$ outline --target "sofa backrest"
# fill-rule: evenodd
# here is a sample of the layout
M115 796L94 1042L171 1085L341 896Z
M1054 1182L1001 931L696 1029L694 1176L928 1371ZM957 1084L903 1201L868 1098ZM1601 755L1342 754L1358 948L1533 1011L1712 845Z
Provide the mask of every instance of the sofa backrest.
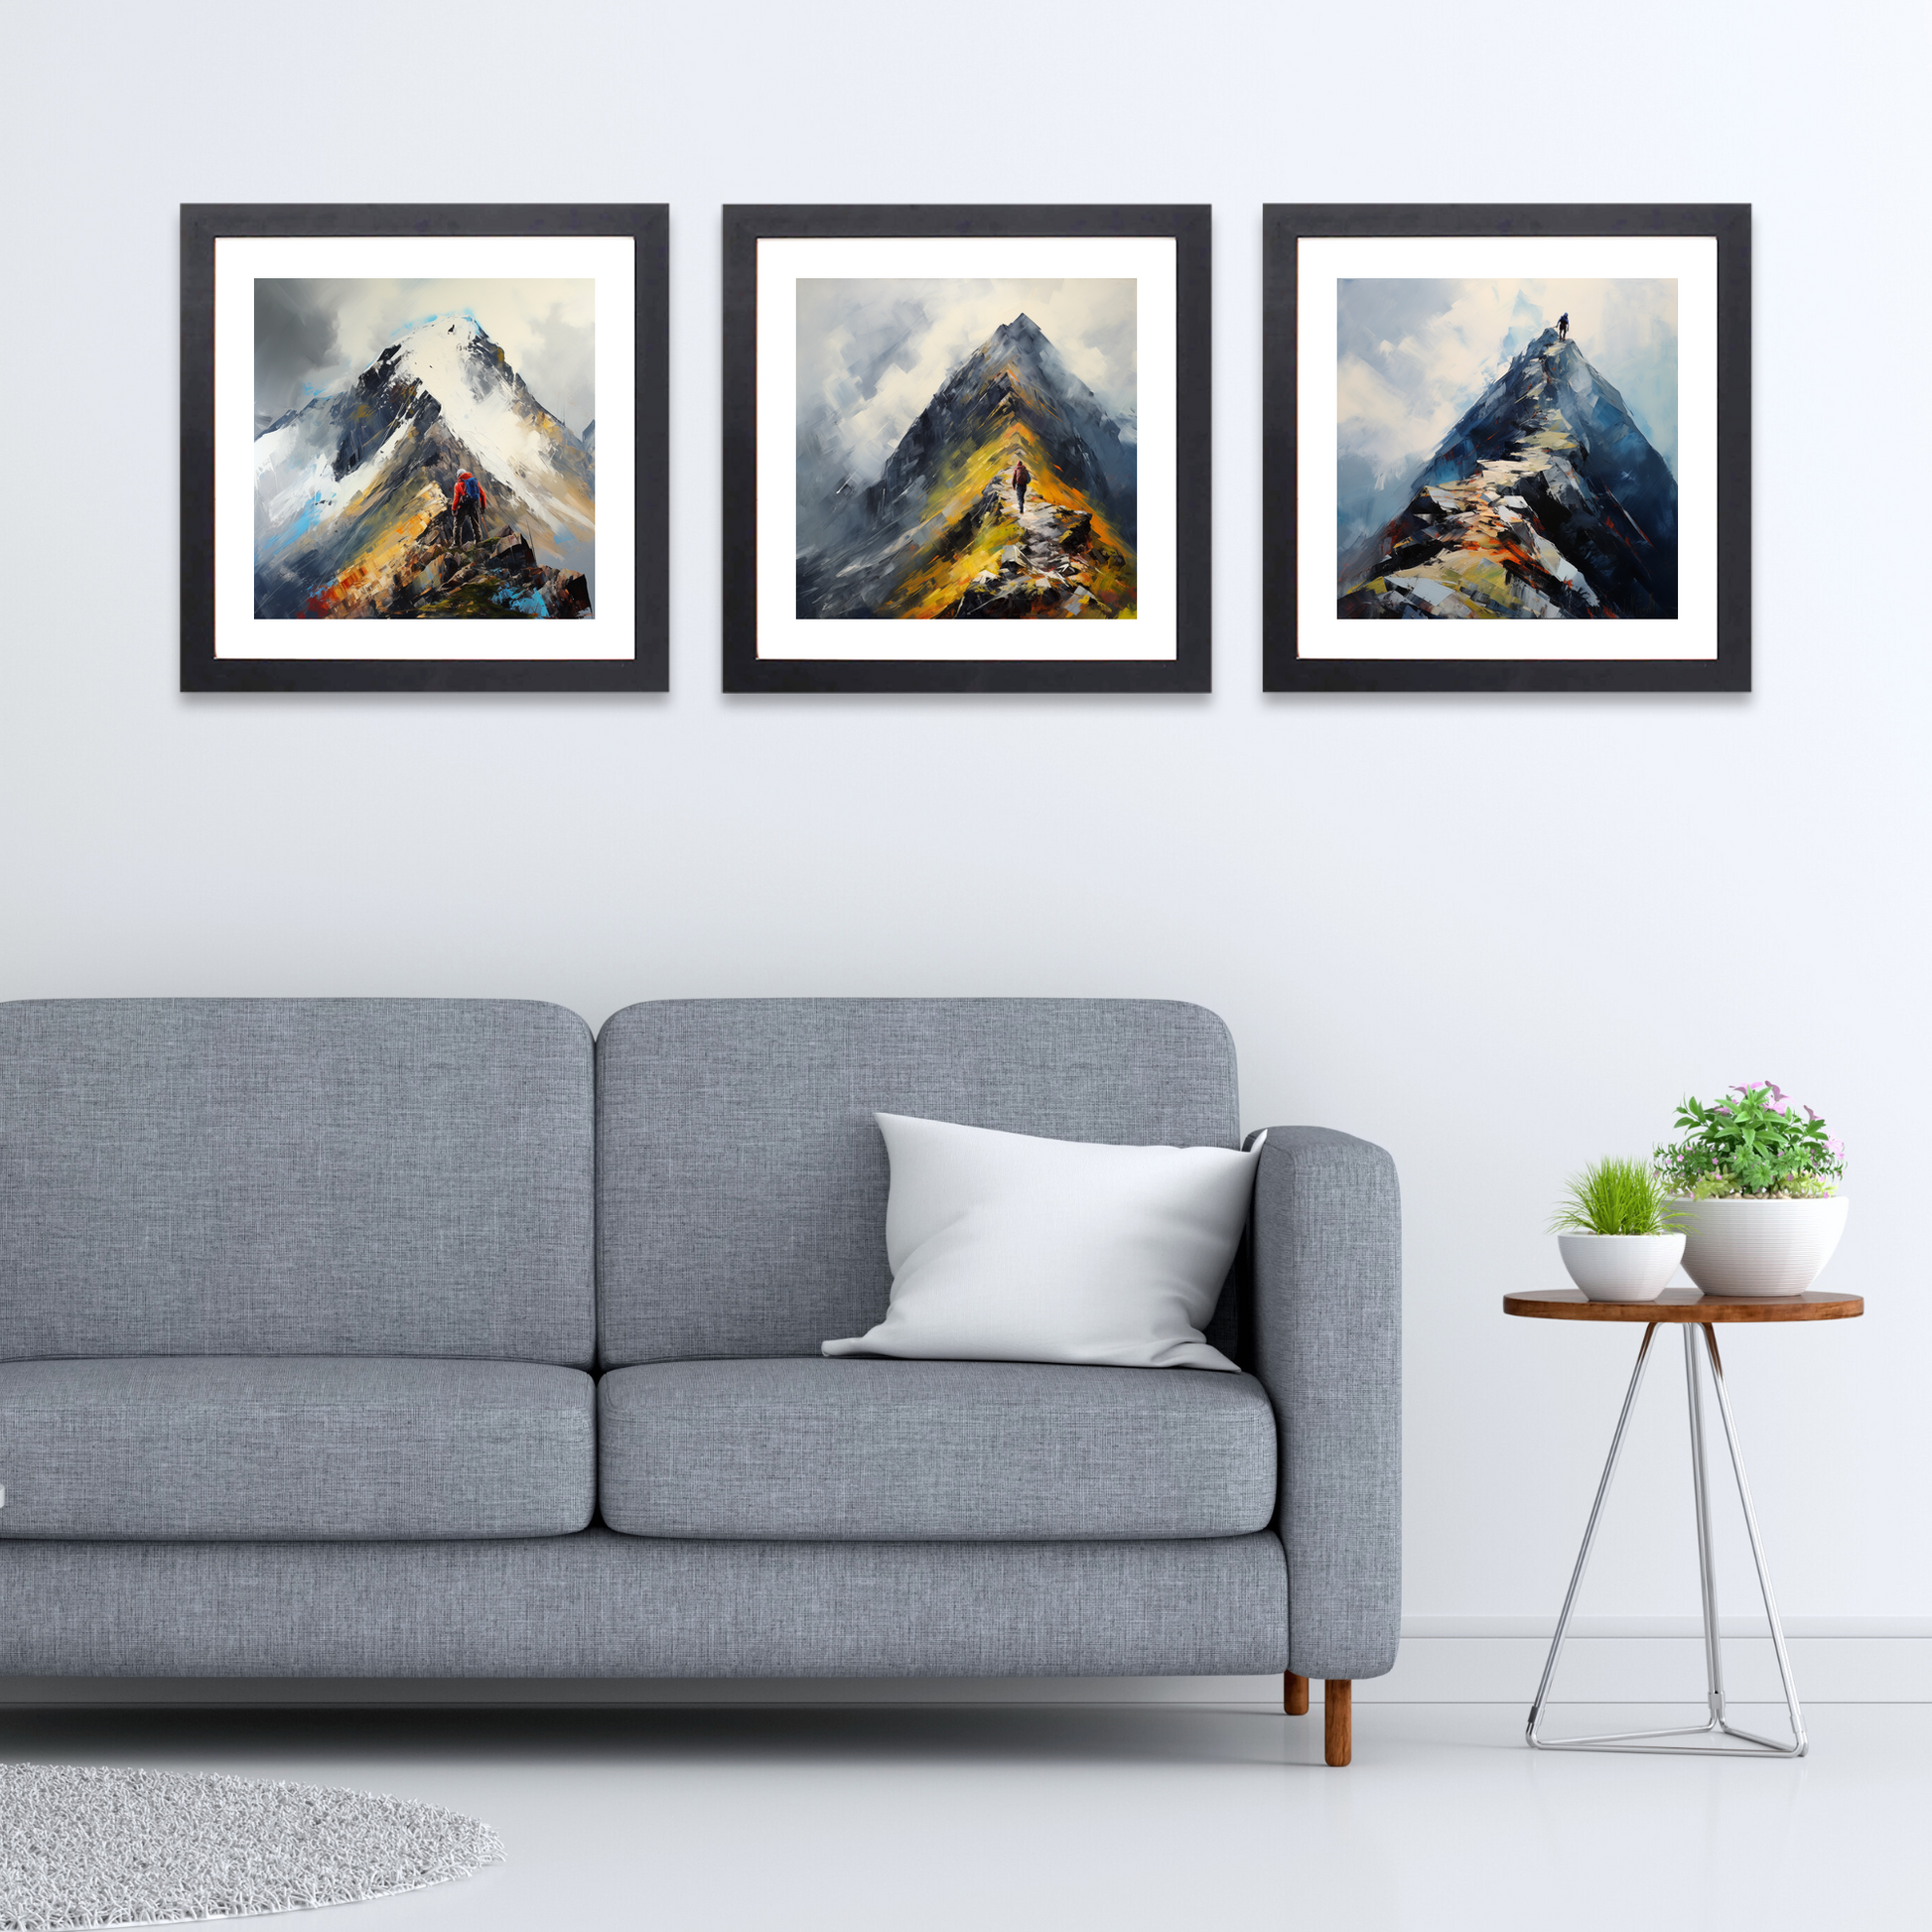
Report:
M892 1285L884 1234L890 1169L875 1109L1047 1137L1127 1144L1237 1145L1239 1120L1233 1045L1223 1022L1202 1008L1169 1001L984 1000L729 1000L659 1002L627 1007L607 1021L597 1040L599 1354L604 1367L673 1359L816 1354L822 1339L858 1334L884 1317Z
M0 1358L186 1354L318 1354L482 1357L588 1366L594 1353L592 1040L583 1020L559 1006L517 1001L363 1000L67 1000L0 1004Z

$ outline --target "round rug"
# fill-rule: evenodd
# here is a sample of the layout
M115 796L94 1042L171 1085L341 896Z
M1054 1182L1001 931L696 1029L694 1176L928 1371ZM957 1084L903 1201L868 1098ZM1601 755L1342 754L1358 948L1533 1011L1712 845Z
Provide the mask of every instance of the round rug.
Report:
M212 1774L180 1774L133 1769L0 1764L0 1927L6 1932L68 1932L71 1928L148 1925L326 1906L391 1894L465 1877L507 1855L490 1827L440 1807L380 1795Z

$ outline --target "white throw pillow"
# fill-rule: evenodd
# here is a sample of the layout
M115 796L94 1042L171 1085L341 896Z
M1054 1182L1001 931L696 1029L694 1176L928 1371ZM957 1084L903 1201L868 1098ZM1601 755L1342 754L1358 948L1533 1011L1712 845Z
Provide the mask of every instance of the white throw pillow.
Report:
M1204 1147L1123 1146L1065 1142L884 1113L876 1114L892 1163L886 1239L894 1280L888 1316L863 1336L823 1342L825 1356L861 1353L923 1359L979 1359L1237 1370L1202 1337L1246 1224L1260 1145L1246 1152Z

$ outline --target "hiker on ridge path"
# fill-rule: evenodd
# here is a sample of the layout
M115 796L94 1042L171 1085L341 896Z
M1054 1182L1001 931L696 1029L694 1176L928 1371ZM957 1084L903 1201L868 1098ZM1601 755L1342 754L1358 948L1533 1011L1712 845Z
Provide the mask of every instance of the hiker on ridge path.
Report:
M1024 519L1025 497L1032 477L1022 458L1016 465L1012 480L1017 494L1019 515Z
M486 495L479 482L472 473L465 471L460 474L453 492L452 509L452 540L461 543L463 523L467 520L472 524L477 539L481 541L483 531L483 517L486 510Z
M1560 316L1559 325L1560 339L1568 340L1570 319L1566 312Z

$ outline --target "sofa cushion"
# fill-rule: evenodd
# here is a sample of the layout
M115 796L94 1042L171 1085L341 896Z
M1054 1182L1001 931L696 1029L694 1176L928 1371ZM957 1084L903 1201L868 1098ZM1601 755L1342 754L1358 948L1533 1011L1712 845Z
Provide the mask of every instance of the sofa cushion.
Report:
M605 1525L622 1533L659 1537L892 1540L1108 1539L1238 1536L1267 1526L1275 1504L1276 1423L1266 1393L1253 1377L1207 1371L1003 1363L787 1358L656 1364L608 1372L599 1383L599 1501Z
M432 1359L211 1356L0 1363L0 1537L153 1539L386 1539L549 1536L582 1530L592 1518L595 1471L593 1383L583 1371L550 1365Z
M519 1001L362 1000L69 1000L0 1004L0 1347L8 1357L261 1354L472 1356L589 1366L593 1355L591 1038L583 1020L559 1007Z
M599 1361L606 1367L684 1358L815 1355L824 1337L860 1334L886 1315L892 1279L884 1236L890 1169L875 1110L1071 1141L1236 1147L1239 1136L1234 1050L1225 1025L1207 1010L1173 1001L989 1000L744 1000L660 1002L625 1008L606 1022L597 1039ZM1231 1350L1228 1325L1217 1320L1208 1339Z

